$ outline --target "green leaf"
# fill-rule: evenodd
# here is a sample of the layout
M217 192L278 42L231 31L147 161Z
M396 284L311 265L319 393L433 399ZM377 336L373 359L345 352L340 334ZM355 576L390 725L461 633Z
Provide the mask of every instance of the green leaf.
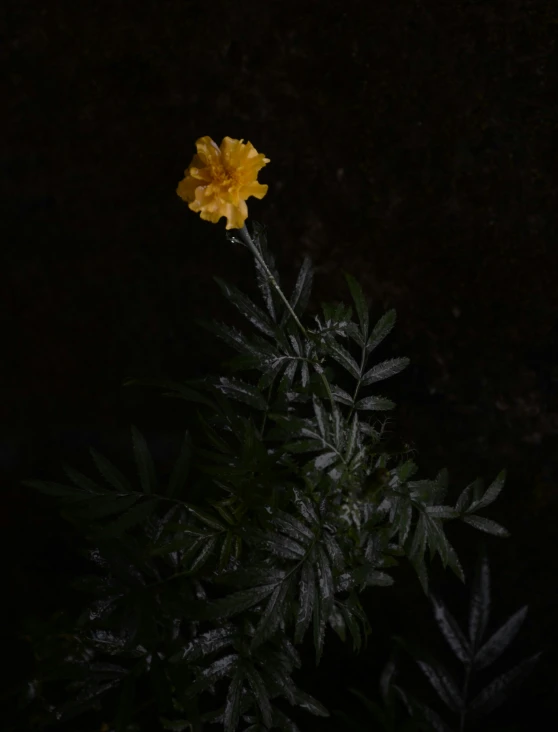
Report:
M366 386L393 376L400 372L408 366L411 360L406 357L401 357L387 360L376 365L364 374L361 383L362 386Z
M72 468L64 462L62 465L65 473L75 485L83 490L92 494L97 494L106 493L106 490L102 489L99 485L76 470Z
M210 630L204 633L191 641L182 649L174 654L169 658L169 662L174 663L184 661L189 663L193 663L228 646L233 644L235 637L234 630L230 624L226 627L222 627Z
M205 541L201 551L191 565L188 570L189 573L193 574L201 569L208 560L213 552L219 537L214 536Z
M378 346L390 332L394 327L396 320L396 313L395 309L391 309L382 316L375 326L366 344L366 353L368 354Z
M282 531L290 536L302 545L306 545L308 541L312 541L315 537L314 533L303 523L293 516L278 509L271 520L271 523Z
M500 627L480 649L475 655L474 660L476 669L481 669L493 663L513 641L524 621L528 611L528 606L524 606L509 618L504 625Z
M261 712L264 724L269 728L271 728L273 723L272 721L273 713L267 690L262 678L256 669L252 666L248 665L245 670L246 676L251 687L255 698Z
M473 490L481 481L477 477L477 479L466 487L461 493L458 498L456 505L456 510L461 513L465 512L470 501Z
M233 303L242 315L256 328L269 337L274 338L274 333L275 327L273 323L266 314L236 287L228 284L218 277L213 277L228 300Z
M264 398L257 388L239 379L223 377L219 377L212 381L213 385L224 394L239 401L247 404L252 407L261 411L266 411L268 406Z
M448 609L443 601L435 596L431 594L431 601L435 619L441 631L449 645L457 657L463 664L467 664L470 660L472 655L472 650L469 643L455 619Z
M153 461L146 442L143 436L136 427L132 425L132 432L134 453L142 490L145 494L150 494L157 491L157 483Z
M311 563L307 561L302 565L302 569L300 574L298 607L295 626L295 633L294 640L296 644L301 643L308 628L311 620L314 606L316 599L316 581L314 569Z
M279 558L298 561L305 556L305 549L299 543L288 537L281 534L268 532L262 539L261 546L264 551L268 551Z
M417 663L437 693L440 698L446 705L450 709L455 712L460 712L463 705L463 701L461 693L455 682L444 667L440 663L433 659L429 662L421 659L415 659Z
M541 654L541 652L535 654L501 675L494 680L473 699L468 708L475 718L485 715L495 709L503 703L509 695L513 687L517 685L531 673Z
M320 400L313 394L312 400L318 428L320 436L325 440L329 439L330 434L329 421L327 412Z
M126 478L109 460L99 453L92 447L89 447L89 451L95 463L98 470L104 479L116 490L123 493L132 493L132 487Z
M311 292L313 277L313 270L312 263L309 257L305 256L298 276L296 284L290 299L290 304L295 312L299 317L303 314L307 306Z
M314 606L313 629L314 627L314 640L316 652L316 665L318 665L322 656L326 625L333 609L335 597L333 579L328 558L323 548L318 544L311 553L312 560L316 556L316 567L318 572L317 579L317 584L319 591L315 599Z
M506 471L502 470L492 484L487 489L482 498L473 502L466 511L471 513L487 506L494 502L501 491L504 485L506 477Z
M510 533L503 527L492 520L474 515L466 515L462 517L462 521L486 533L501 537L509 537Z
M209 603L203 610L203 619L210 620L230 617L244 611L260 602L273 593L276 588L277 584L269 584L255 587L246 590L242 590Z
M395 403L388 399L380 396L370 396L358 401L355 406L357 410L390 410L395 407Z
M240 705L242 694L244 678L245 674L243 666L239 664L232 678L227 694L223 723L225 732L236 732L240 717Z
M450 519L459 518L460 515L458 511L448 506L443 506L439 505L437 506L426 506L425 511L430 518L443 519Z
M351 355L341 344L337 343L332 336L325 337L325 347L329 355L349 372L357 381L360 377L360 369L356 361Z
M360 325L361 333L364 341L366 341L368 337L369 320L368 307L361 287L358 281L354 277L347 273L343 273L347 282L354 302Z
M259 622L251 643L251 650L252 652L265 641L274 634L282 620L284 620L286 611L285 603L289 589L290 580L286 579L276 587L266 606L266 608Z
M481 552L477 564L477 569L474 577L469 616L469 637L474 650L478 649L486 630L490 613L490 573L488 559L483 544L481 544Z
M199 695L218 681L234 672L238 662L238 654L230 654L230 655L220 658L213 663L207 668L202 671L194 683L183 692L184 699L187 700Z
M86 501L91 499L96 494L80 491L73 487L54 482L33 480L23 480L22 484L36 489L43 493L61 498L80 498Z
M190 434L186 431L180 454L174 466L173 471L169 480L167 491L167 496L170 498L175 496L180 490L184 488L189 474L192 448L192 444Z
M325 717L330 717L329 713L325 706L312 696L306 692L297 688L294 693L295 704L305 710L316 716Z
M330 388L331 388L332 395L335 401L344 404L348 406L353 406L354 401L351 395L339 387L332 384Z
M131 508L124 513L116 520L102 527L102 533L116 537L120 536L128 530L141 523L154 514L157 504L157 500L146 500L137 503Z
M226 531L227 527L219 518L203 510L192 504L186 503L181 504L192 514L198 518L203 523L207 526L217 531Z
M112 496L99 496L94 498L79 510L72 509L72 514L80 518L88 520L100 518L104 517L125 511L135 504L139 497L135 495L129 496Z

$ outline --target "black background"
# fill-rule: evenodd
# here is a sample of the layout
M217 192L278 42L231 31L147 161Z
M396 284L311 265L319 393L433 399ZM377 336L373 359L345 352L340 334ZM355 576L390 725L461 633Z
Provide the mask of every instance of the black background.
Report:
M409 356L411 367L382 386L381 394L397 401L394 427L418 449L419 477L432 477L446 465L454 495L479 475L489 484L503 467L508 471L507 487L486 514L509 528L511 539L487 539L494 582L494 628L526 602L530 613L517 641L517 659L547 648L535 675L510 704L508 716L524 726L548 705L557 689L556 657L558 424L558 258L556 254L557 13L554 2L313 1L255 2L5 2L2 11L2 67L5 71L1 163L2 248L1 511L4 572L14 668L23 674L27 650L13 639L21 618L34 611L46 618L56 610L79 563L74 556L75 540L47 498L19 484L24 478L62 479L62 460L91 474L90 444L122 467L132 469L130 423L142 429L163 472L173 463L188 417L186 404L161 398L157 391L122 388L125 376L187 378L216 371L229 352L193 324L200 315L240 323L211 278L217 275L253 293L250 253L226 242L224 225L202 222L174 192L201 136L243 138L272 160L258 176L270 188L263 201L248 200L250 216L264 224L288 287L307 253L317 268L311 312L324 300L350 300L342 271L356 275L370 299L373 319L395 306L399 322L378 356ZM333 636L321 667L307 674L306 687L332 709L355 706L337 677L375 694L376 677L363 675L367 664L382 666L384 647L363 660L342 649ZM376 622L398 632L414 618L429 623L429 609L404 569L395 588L371 591L370 609L380 602ZM451 534L470 577L474 531ZM460 588L447 579L446 596L460 598ZM320 729L336 729L333 720L319 721Z

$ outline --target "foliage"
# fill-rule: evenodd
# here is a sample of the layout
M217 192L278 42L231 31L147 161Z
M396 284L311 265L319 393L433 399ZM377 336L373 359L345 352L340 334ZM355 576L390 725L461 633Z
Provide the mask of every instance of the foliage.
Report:
M449 670L424 647L396 635L394 650L381 675L380 687L384 708L355 689L349 690L364 703L379 727L387 732L422 730L438 732L451 732L455 730L478 729L478 721L499 707L532 671L542 652L536 653L498 676L472 696L471 689L479 672L494 663L513 641L526 617L528 608L524 605L487 639L486 634L490 616L491 590L489 565L485 546L481 542L476 574L474 578L469 609L468 632L464 632L441 598L431 592L429 596L435 620L442 635L463 668L463 681L461 685L456 682ZM432 707L417 699L396 682L401 650L405 650L414 660L453 717L454 724L450 725ZM341 713L337 714L351 725L351 729L358 729L358 724Z
M255 223L251 238L245 229L227 238L248 247L253 254L262 305L258 305L232 285L217 280L222 292L252 325L252 336L217 321L203 324L239 353L230 363L231 374L183 382L126 380L126 384L162 386L165 395L195 404L200 427L195 439L188 433L169 479L159 476L141 432L131 427L137 479L126 478L109 460L90 449L100 478L91 479L64 464L69 483L29 480L24 483L59 499L65 517L79 527L88 539L91 574L76 581L76 587L91 597L66 639L60 663L52 648L45 657L37 653L37 672L30 682L36 725L66 721L101 709L108 729L118 732L140 728L146 707L163 730L201 730L209 721L227 732L270 729L297 730L288 705L325 717L327 709L293 682L292 673L302 665L297 647L311 635L317 665L322 657L328 625L343 639L350 636L355 651L365 645L371 629L358 597L367 587L389 587L400 558L410 561L424 591L428 596L427 550L464 581L462 566L445 533L445 521L460 521L480 531L502 537L508 534L497 522L478 514L495 500L505 483L503 470L484 492L480 480L464 488L454 506L448 499L448 473L442 469L434 479L413 479L418 469L407 449L388 450L384 438L386 421L372 420L373 413L391 410L395 403L375 391L375 385L405 369L408 358L369 361L396 323L393 309L373 323L363 292L354 277L346 275L356 314L343 304L323 305L311 328L301 324L312 286L312 265L305 258L289 300L284 295L263 228ZM48 702L50 684L64 682L64 699Z

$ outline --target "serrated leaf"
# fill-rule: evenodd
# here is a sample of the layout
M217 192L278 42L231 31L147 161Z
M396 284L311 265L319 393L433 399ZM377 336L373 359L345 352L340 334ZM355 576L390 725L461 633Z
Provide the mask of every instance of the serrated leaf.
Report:
M216 388L229 397L247 404L253 408L263 411L267 411L267 404L261 393L253 386L239 379L223 377L219 377L212 383Z
M109 460L99 453L92 447L89 447L89 452L91 455L101 476L116 490L123 493L132 493L132 488L129 482L125 477Z
M366 344L366 353L368 354L378 346L390 332L394 327L396 320L396 313L395 309L391 309L382 316L376 324Z
M352 396L345 391L339 387L335 385L330 386L334 401L344 404L348 406L352 406L354 402Z
M410 501L404 502L399 514L398 529L399 538L401 545L405 542L409 534L412 518L412 505Z
M311 464L317 469L315 470L323 471L335 463L339 461L340 455L336 452L327 452L318 456L311 461Z
M485 633L488 622L490 611L490 573L488 559L482 543L481 546L481 553L477 564L477 568L473 582L469 618L469 637L474 650L478 649Z
M269 532L262 538L261 545L262 548L269 551L276 556L283 559L295 560L299 560L305 556L305 549L296 541L282 534Z
M460 512L464 512L467 508L469 504L471 497L472 492L476 481L467 486L460 494L456 503L456 510Z
M307 306L311 292L313 277L313 269L311 259L307 256L305 256L297 278L297 281L290 299L290 304L295 312L299 317L303 314Z
M497 630L475 655L474 660L476 669L481 669L493 663L513 641L525 619L528 611L528 607L524 606L510 617L506 623Z
M99 485L64 462L63 461L62 466L66 474L75 485L83 490L92 494L96 494L105 493L106 491L102 489Z
M136 427L132 425L132 432L134 453L142 490L145 494L150 494L157 491L157 484L154 465L151 454L149 450L146 442L143 436Z
M334 536L327 531L323 531L322 538L328 555L334 568L339 571L343 570L345 562L342 550Z
M20 482L26 486L34 488L45 494L61 498L68 498L73 499L77 497L85 501L90 500L94 494L83 492L74 487L65 485L49 481L25 480Z
M469 643L455 619L441 599L431 596L431 600L435 619L443 635L451 648L457 657L463 664L467 664L471 657L471 648Z
M218 659L200 673L196 680L192 685L182 692L185 700L187 700L199 695L203 691L207 689L218 681L231 673L235 668L238 662L238 654L229 654L229 655Z
M483 716L492 711L502 704L506 699L513 687L517 685L529 675L533 669L542 652L535 654L501 675L493 681L475 697L469 705L468 710L477 718Z
M218 537L214 536L205 541L200 552L190 566L187 573L192 574L200 570L208 560L215 548L215 546L218 540Z
M344 273L354 302L360 325L360 331L365 342L368 335L369 322L368 307L361 287L358 281L354 277L347 273Z
M466 515L462 517L462 521L486 533L501 537L509 537L510 533L503 527L494 521L486 518L474 515Z
M169 658L169 662L173 663L183 661L187 661L192 663L206 656L216 652L232 644L235 638L234 629L230 626L213 629L204 633L191 641L182 649L174 654Z
M222 521L215 516L201 509L194 505L187 503L183 503L183 505L188 511L199 519L203 523L207 526L217 531L227 531L227 526Z
M311 563L307 561L302 566L299 583L299 593L297 614L295 624L295 633L294 640L296 644L301 643L308 628L312 617L316 594L316 581L314 569Z
M230 617L244 611L260 602L273 593L277 585L275 584L268 584L239 591L225 597L213 601L206 606L203 611L203 619L211 620Z
M225 732L236 732L240 717L240 704L242 695L244 676L244 668L240 663L233 676L227 692L226 702L223 722L224 726Z
M271 523L289 535L298 542L303 545L314 539L314 533L303 523L293 516L281 510L277 510L277 511L271 520Z
M426 512L430 517L438 519L450 519L459 518L460 514L457 510L449 506L426 506L425 509Z
M124 513L115 521L102 527L102 533L110 535L115 537L120 536L125 532L141 523L154 514L158 502L154 500L145 500L138 503Z
M295 704L305 710L316 716L325 717L330 717L329 713L325 706L312 696L306 692L298 688L297 688L294 693Z
M428 662L421 659L416 659L417 663L442 701L445 703L448 708L455 712L460 712L463 705L461 693L454 681L446 670L438 661L432 660Z
M468 507L467 511L471 513L487 506L494 502L501 491L504 485L506 477L506 471L502 470L493 482L488 488L480 500L476 500Z
M230 302L232 302L242 315L257 329L266 335L272 338L274 337L274 325L267 315L245 295L236 287L225 282L220 277L214 277L221 290Z
M264 724L269 728L272 726L272 721L273 713L267 690L264 682L257 670L252 666L246 666L246 676L254 694L254 696L261 712Z
M314 411L316 417L319 433L323 439L328 439L330 433L328 415L326 410L320 400L314 394L312 398Z
M401 357L399 358L390 359L376 365L364 374L361 383L362 386L367 386L369 385L393 376L405 369L410 364L410 359L406 357Z
M101 518L125 511L135 504L138 500L138 496L112 496L101 496L92 498L81 510L72 509L72 515L88 520Z
M452 728L448 726L446 722L431 708L423 702L412 698L410 700L410 705L412 709L412 713L414 717L418 716L419 719L425 719L431 726L432 732L453 732ZM400 688L396 687L399 692L401 692ZM424 729L421 725L420 730Z
M276 587L266 606L265 610L259 622L251 643L251 651L253 651L274 634L285 615L285 602L289 589L289 580L287 579Z
M355 406L356 410L391 410L396 406L394 402L386 398L379 396L371 396L362 399L357 402Z
M360 377L360 370L358 364L348 351L331 336L325 338L325 347L329 355L351 374L357 381Z

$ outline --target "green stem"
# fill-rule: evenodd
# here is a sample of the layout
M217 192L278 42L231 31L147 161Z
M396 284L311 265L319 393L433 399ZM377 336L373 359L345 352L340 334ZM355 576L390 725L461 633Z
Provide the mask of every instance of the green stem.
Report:
M308 333L301 323L268 267L267 264L253 242L247 230L246 225L244 225L239 231L240 235L243 239L248 247L265 271L269 280L281 298L297 325L300 329L304 336L308 337Z
M239 230L239 235L244 241L249 249L265 271L269 281L283 301L286 307L304 336L310 340L311 336L307 331L300 321L268 267L263 257L256 247L248 232L246 225ZM327 392L333 409L335 404L329 383L323 372L318 372Z

